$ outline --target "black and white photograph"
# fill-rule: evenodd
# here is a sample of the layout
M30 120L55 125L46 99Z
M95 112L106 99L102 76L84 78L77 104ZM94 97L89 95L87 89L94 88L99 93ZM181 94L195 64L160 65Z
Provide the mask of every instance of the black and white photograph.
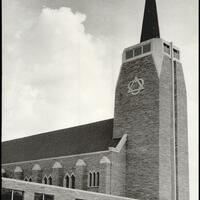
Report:
M192 0L8 0L2 0L2 106L1 179L1 200L198 200L198 162L198 113L198 69L198 0Z

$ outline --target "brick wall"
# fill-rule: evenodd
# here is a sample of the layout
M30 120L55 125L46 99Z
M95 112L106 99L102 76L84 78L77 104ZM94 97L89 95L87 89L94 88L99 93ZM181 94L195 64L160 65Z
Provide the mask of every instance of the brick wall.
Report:
M112 181L111 186L111 194L121 196L125 196L126 194L126 190L125 192L126 186L126 143L121 150L120 153L116 152L113 152L112 155L111 162L112 160L111 173L111 177Z
M184 200L188 200L189 198L189 176L188 155L188 144L187 113L187 107L186 90L184 78L183 71L181 63L176 62L176 69L177 99L177 168L178 184L177 188L178 192L178 199Z
M143 200L150 199L158 199L162 200L173 199L174 195L181 199L189 199L189 186L188 163L188 149L187 126L187 113L186 92L184 78L181 64L176 60L174 72L174 85L172 85L172 68L170 56L162 55L162 64L158 67L162 70L158 73L154 61L158 56L153 57L150 55L123 64L121 70L116 89L115 104L114 131L114 138L118 138L123 134L128 134L127 148L126 179L126 196ZM136 77L144 79L144 90L135 96L128 93L128 83ZM173 125L175 128L175 134L173 131ZM174 98L172 92L174 87ZM172 114L175 113L174 120Z
M159 152L159 185L160 185L159 190L159 195L160 199L172 199L172 175L173 177L172 168L172 156L171 158L172 151L171 147L172 119L172 87L171 66L171 61L168 56L164 56L160 76L160 86L159 84L160 90L159 94L160 104L159 111L160 115L160 119L159 134L160 132L159 141L159 147L160 145Z
M104 152L100 152L98 153L73 156L69 156L60 158L46 159L34 161L24 162L9 164L3 164L2 167L6 171L7 177L14 178L14 171L17 166L21 167L23 171L21 179L23 179L27 176L28 177L32 176L34 182L34 180L38 180L38 178L34 177L40 173L41 173L41 177L52 175L53 179L53 184L62 186L63 184L63 179L66 173L70 175L72 174L77 175L76 182L77 180L76 184L78 188L82 187L84 189L90 191L98 192L99 188L100 187L88 187L88 176L87 176L90 171L94 171L96 172L101 170L100 160L101 160L104 155L110 159L111 159L111 153L110 151L106 151ZM83 178L85 180L81 180L78 176L79 176L80 169L76 169L81 167L76 167L76 162L80 159L81 159L85 162L86 166L85 166ZM62 169L54 169L52 168L55 163L55 162L59 162L62 166ZM41 171L33 171L32 169L35 164L39 164L40 168L41 166ZM84 186L80 186L83 184L79 182L84 181ZM60 180L57 180L58 176L60 177ZM41 183L41 178L40 179L39 183L40 181Z
M89 154L62 157L62 158L45 159L41 160L24 162L9 164L3 164L2 167L6 171L7 177L14 178L14 171L16 167L20 167L23 171L20 179L22 180L26 177L32 177L33 182L42 183L42 179L46 174L47 178L50 174L53 179L53 185L59 186L63 186L65 174L74 174L76 178L76 188L89 191L96 192L125 196L124 186L125 188L125 176L124 178L125 170L125 165L126 161L125 150L126 146L124 146L121 152L114 152L110 151L100 152ZM88 183L88 176L89 172L100 172L100 185L90 187ZM101 159L105 156L111 162L108 166L100 163ZM84 166L77 165L77 161L83 160ZM32 170L35 165L39 165L40 169ZM56 168L55 165L57 161L60 165L60 167Z
M126 175L126 196L141 199L158 199L159 181L159 108L159 80L154 62L152 56L150 55L123 64L118 81L116 89L115 104L114 127L114 137L118 137L124 134L128 134L127 152ZM128 94L128 83L136 77L144 79L144 90L136 95Z
M184 200L189 199L189 190L188 155L188 149L187 126L187 112L186 91L184 78L182 69L182 65L176 61L174 64L174 101L172 94L172 69L171 60L168 56L164 56L163 61L162 68L160 76L160 104L159 108L160 116L159 139L159 198L164 200L167 199L173 199L176 195L178 199ZM172 112L174 112L174 121L172 116ZM174 133L172 128L174 122Z
M34 193L42 193L47 194L54 195L54 200L74 200L76 199L87 200L134 200L134 199L109 195L97 193L84 191L75 189L71 189L54 186L45 185L36 183L25 182L23 181L5 178L2 178L2 188L25 191L24 192L24 200L34 200Z

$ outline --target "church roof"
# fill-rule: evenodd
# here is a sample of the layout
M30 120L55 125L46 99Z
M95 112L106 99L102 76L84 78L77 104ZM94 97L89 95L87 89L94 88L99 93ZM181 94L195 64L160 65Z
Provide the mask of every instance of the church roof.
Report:
M119 141L119 139L112 139L113 131L113 119L106 120L80 126L64 129L54 131L31 136L13 140L2 142L2 164L16 162L33 160L63 156L73 155L78 154L101 151L108 150L109 147L115 147Z

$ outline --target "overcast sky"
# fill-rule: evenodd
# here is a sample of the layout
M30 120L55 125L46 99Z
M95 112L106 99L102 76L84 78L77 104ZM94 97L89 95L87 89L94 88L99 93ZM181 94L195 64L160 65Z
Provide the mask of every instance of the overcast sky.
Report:
M3 110L2 114L3 118L2 136L3 140L7 140L78 125L105 119L112 118L114 109L114 91L121 63L121 57L123 48L139 43L140 38L143 14L145 0L3 0L2 6L3 40ZM197 52L198 36L197 19L198 11L197 0L157 0L157 5L161 38L173 43L180 48L187 90L188 106L188 125L189 143L191 200L197 200L197 176L198 118L198 61Z

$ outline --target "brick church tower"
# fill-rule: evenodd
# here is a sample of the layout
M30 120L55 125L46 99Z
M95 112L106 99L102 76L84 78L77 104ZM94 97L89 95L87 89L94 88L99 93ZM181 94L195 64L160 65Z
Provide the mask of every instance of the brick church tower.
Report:
M189 200L189 183L188 160L187 116L187 112L186 91L179 49L172 44L160 38L156 4L155 0L146 0L141 38L141 40L139 44L126 48L123 52L121 69L116 88L113 138L120 138L124 133L128 135L127 145L126 168L126 196L142 200Z

